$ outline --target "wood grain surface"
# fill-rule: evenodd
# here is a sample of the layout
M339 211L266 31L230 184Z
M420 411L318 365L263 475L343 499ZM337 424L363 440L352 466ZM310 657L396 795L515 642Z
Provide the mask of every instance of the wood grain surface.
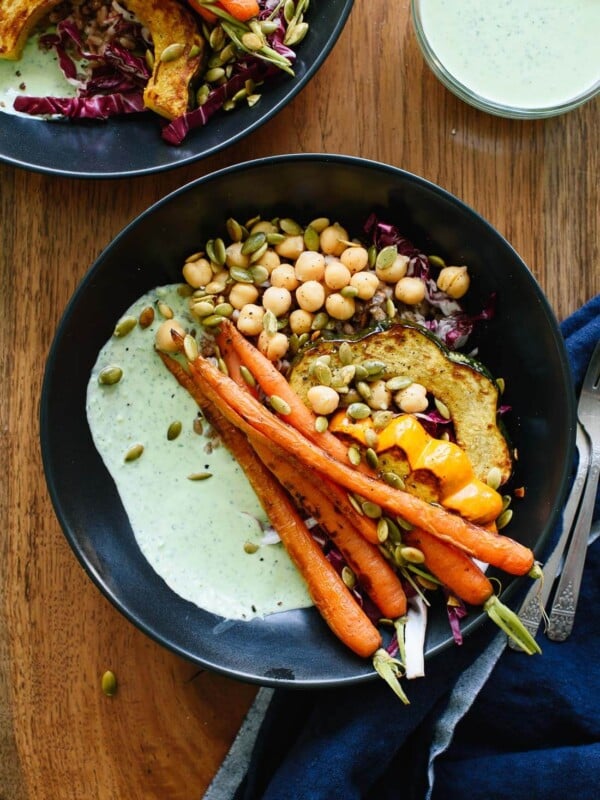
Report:
M198 800L217 769L255 693L256 688L198 670L145 637L116 612L86 577L59 530L44 482L38 439L38 404L45 359L56 325L72 292L103 247L132 218L157 199L191 179L240 160L293 151L343 153L384 161L424 176L461 197L500 230L529 265L561 319L600 291L598 99L565 116L538 122L507 121L473 110L444 89L425 66L410 26L408 2L358 1L333 52L310 85L285 109L250 138L212 158L172 172L125 181L79 181L46 176L0 164L0 390L0 510L0 800ZM100 691L100 677L106 668L114 669L119 681L118 695L109 699Z

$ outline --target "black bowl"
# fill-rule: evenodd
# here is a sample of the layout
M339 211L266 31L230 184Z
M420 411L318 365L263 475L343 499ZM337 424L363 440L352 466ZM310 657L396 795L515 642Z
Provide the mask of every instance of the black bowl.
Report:
M221 619L176 596L142 557L113 483L93 445L85 414L86 384L100 348L111 335L116 320L137 297L156 285L179 281L183 259L222 227L229 216L245 220L259 212L265 217L289 215L305 222L321 214L342 222L357 235L371 210L393 223L426 252L439 254L451 263L468 264L472 275L471 304L478 308L496 293L496 315L482 325L477 339L481 360L506 381L506 400L513 409L507 416L508 433L519 452L515 481L527 487L511 523L510 535L539 552L556 522L563 501L574 450L574 399L564 345L554 316L535 279L509 244L469 207L439 187L399 169L356 158L307 154L275 157L234 166L195 181L158 202L125 229L102 253L76 292L65 313L49 355L41 402L41 440L46 476L58 518L75 553L99 588L139 628L181 655L211 669L256 683L302 687L351 683L374 677L370 664L355 657L333 638L314 609L281 613L250 622L237 622L213 632ZM442 610L430 615L426 646L428 657L453 644ZM503 577L503 599L509 599L522 581ZM468 634L486 615L473 613L463 631Z
M323 63L335 44L351 12L354 0L330 0L312 3L306 19L311 25L308 36L296 47L295 77L281 75L265 86L260 102L252 108L241 106L230 112L223 112L214 116L205 127L191 132L181 146L168 145L161 137L161 120L156 114L131 115L103 122L85 121L75 122L63 121L47 123L40 120L0 113L0 159L17 166L44 173L81 178L116 178L153 173L182 166L214 154L242 139L277 114L308 82Z

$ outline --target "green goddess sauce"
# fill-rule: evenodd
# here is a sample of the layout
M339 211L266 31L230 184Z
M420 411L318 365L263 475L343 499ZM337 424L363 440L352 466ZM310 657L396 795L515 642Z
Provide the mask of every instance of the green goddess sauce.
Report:
M156 300L164 300L174 311L176 319L185 327L195 327L187 312L187 301L178 295L176 285L153 290L134 303L123 315L137 317L146 306L155 307L155 321L145 330L138 325L123 338L113 337L103 346L90 377L87 393L87 416L94 443L115 483L142 554L174 592L202 608L230 619L250 619L280 611L312 605L307 589L280 542L268 545L268 521L242 470L204 420L202 435L193 430L198 408L194 400L177 383L154 351L154 333L163 320L156 310ZM98 372L110 364L122 368L123 378L113 386L99 385ZM136 461L124 462L124 454L135 444L143 444L143 453ZM182 421L182 432L170 442L166 433L173 421ZM213 477L203 480L189 480L189 475L208 472ZM247 542L258 546L257 552L245 552Z

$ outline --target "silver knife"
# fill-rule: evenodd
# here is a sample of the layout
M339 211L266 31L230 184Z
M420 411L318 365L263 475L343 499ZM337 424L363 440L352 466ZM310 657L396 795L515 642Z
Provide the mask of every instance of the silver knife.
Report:
M584 381L578 405L578 418L589 437L591 448L590 466L586 481L579 514L574 528L570 545L551 609L547 632L548 637L554 641L565 641L572 631L582 577L592 519L600 474L600 339L596 344Z
M549 599L562 559L565 548L569 539L575 516L579 506L589 467L590 453L589 439L583 427L577 423L576 448L578 452L578 464L569 496L563 514L559 537L553 550L543 567L543 577L540 582L534 582L527 593L518 613L521 620L532 636L536 636L542 617L543 611ZM507 643L511 649L522 651L521 647L510 637Z

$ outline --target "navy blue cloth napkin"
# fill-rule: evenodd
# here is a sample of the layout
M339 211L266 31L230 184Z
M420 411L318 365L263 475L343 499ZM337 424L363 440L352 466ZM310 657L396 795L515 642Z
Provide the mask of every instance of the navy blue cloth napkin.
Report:
M595 605L600 581L600 542L590 545L574 631L566 643L552 643L539 633L543 656L528 657L505 647L505 637L491 624L483 625L461 645L427 662L426 677L406 684L411 703L404 707L381 681L349 688L307 692L276 690L261 727L246 776L236 792L235 800L464 800L522 800L533 798L591 800L597 797L600 772L600 616ZM594 345L600 338L600 295L564 322L562 328L571 362L575 386L579 388ZM433 764L431 752L439 753Z

